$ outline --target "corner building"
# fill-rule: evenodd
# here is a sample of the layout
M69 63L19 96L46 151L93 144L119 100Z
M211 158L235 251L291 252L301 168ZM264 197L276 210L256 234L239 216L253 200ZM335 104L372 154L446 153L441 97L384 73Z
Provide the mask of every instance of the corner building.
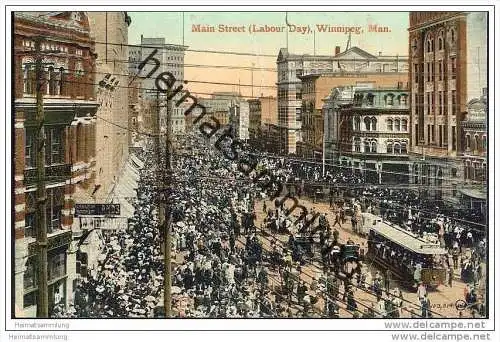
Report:
M483 88L487 87L487 12L411 12L409 16L410 23L409 32L409 65L411 124L410 148L413 156L410 181L423 186L425 195L437 199L443 199L455 203L459 202L457 186L462 177L463 165L460 156L464 150L464 137L461 124L467 103L473 98L479 98Z

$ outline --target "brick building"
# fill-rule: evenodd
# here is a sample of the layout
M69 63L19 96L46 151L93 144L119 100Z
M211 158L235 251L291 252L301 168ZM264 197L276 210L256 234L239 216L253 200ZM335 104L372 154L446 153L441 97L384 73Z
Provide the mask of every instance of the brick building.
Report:
M323 108L325 104L325 99L331 92L333 88L348 86L355 86L361 84L369 84L373 87L397 87L401 88L406 87L408 74L405 72L384 71L380 72L367 72L349 73L343 72L331 73L311 74L299 77L301 80L301 90L302 108L301 106L302 124L301 132L302 138L302 142L297 142L297 155L308 158L317 158L321 159L323 151L324 127L324 113ZM333 120L337 120L337 113L333 113Z
M284 130L283 139L279 142L287 153L296 153L297 149L296 143L303 140L301 129L303 121L302 104L301 76L312 74L333 73L348 73L352 74L375 73L408 73L408 56L391 56L379 54L375 56L357 47L351 47L342 52L340 46L336 46L333 55L308 55L290 54L286 48L280 49L277 60L277 66L278 72L277 76L278 124ZM329 92L332 87L327 90Z
M36 155L38 147L35 140L36 120L36 84L34 63L35 59L35 39L42 36L41 50L43 58L43 76L45 81L42 85L46 140L45 144L46 156L45 163L47 198L46 206L47 214L48 250L49 314L55 304L67 304L72 300L73 280L68 276L75 265L75 253L71 248L75 190L78 185L86 187L95 179L96 131L96 111L98 106L94 92L96 55L93 41L90 37L88 18L84 12L16 12L14 16L14 133L15 137L14 146L15 213L14 217L15 259L14 269L15 279L13 292L17 315L32 317L36 315L37 292L36 218Z
M411 12L409 16L410 23L409 32L409 79L410 83L411 131L410 143L411 151L414 155L412 168L413 180L419 184L429 186L429 190L424 192L429 196L458 203L459 198L456 188L462 177L463 168L460 156L464 148L464 137L461 125L468 101L481 96L482 89L487 87L487 12Z

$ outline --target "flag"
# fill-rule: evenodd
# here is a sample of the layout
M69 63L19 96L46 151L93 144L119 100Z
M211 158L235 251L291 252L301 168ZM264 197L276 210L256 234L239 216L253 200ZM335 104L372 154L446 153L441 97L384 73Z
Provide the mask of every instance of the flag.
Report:
M286 12L285 21L287 26L291 26L290 25L288 21L288 12Z

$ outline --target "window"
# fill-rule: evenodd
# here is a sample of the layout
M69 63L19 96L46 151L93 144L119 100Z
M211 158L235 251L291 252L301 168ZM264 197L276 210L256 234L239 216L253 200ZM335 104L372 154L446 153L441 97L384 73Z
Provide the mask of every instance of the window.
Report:
M466 135L466 146L465 146L467 151L469 151L471 146L471 140L470 135Z
M365 154L366 152L370 152L370 144L366 139L364 142L364 150Z
M426 107L427 111L427 115L430 115L431 107L431 93L429 92L426 93L427 99L427 105Z
M441 60L439 60L438 65L439 77L439 81L442 81L443 79L443 61Z
M475 151L479 151L480 147L480 144L479 137L480 136L476 135L474 137L475 142L474 149Z
M441 35L438 39L438 49L439 51L443 50L444 47L443 38Z
M355 147L355 152L361 152L361 144L359 139L355 139L354 143Z
M29 168L37 166L36 165L35 146L35 142L34 131L35 130L26 128L25 135L25 166Z
M401 154L401 146L397 141L394 145L394 153L397 154Z
M399 119L395 119L394 123L395 129L395 131L400 131L400 121Z
M487 148L487 138L484 134L483 136L482 139L482 151L485 152L486 152Z
M392 119L388 119L387 122L387 129L390 131L394 130L393 129L393 123Z
M354 130L359 131L360 131L360 121L361 121L359 116L356 116L354 119Z
M374 95L371 93L370 92L367 96L367 103L369 106L373 106L374 104Z
M25 225L25 231L24 233L25 237L36 237L36 198L35 200L36 193L35 191L25 192L26 200Z
M452 79L456 79L456 59L457 58L454 57L450 58L451 68L451 77Z
M51 280L62 277L66 274L66 251L62 251L54 255L49 256L48 259L48 279Z
M418 77L419 73L418 68L418 64L414 64L414 74L413 76L415 83L418 83Z
M372 141L371 144L371 152L373 153L377 153L377 143L376 141Z
M371 120L372 126L372 130L375 131L377 130L377 119L374 117L372 117Z
M36 261L34 257L32 257L27 260L26 265L26 269L23 276L24 289L29 289L36 288L37 286L37 272Z
M402 142L401 145L401 153L406 154L407 152L407 142Z
M448 142L448 127L445 125L444 124L443 131L443 135L444 137L443 141L445 146L447 146Z
M430 132L431 128L429 124L427 126L427 142L430 143L431 139L430 141L431 134Z
M428 39L427 42L426 47L427 45L427 52L433 52L434 46L433 41L432 39Z
M400 105L406 106L407 104L408 99L408 95L404 94L400 95Z
M64 203L64 192L63 187L55 187L57 188L48 189L47 192L47 207L46 205L47 231L48 233L52 233L56 231L61 229L61 213Z
M452 150L456 150L457 148L456 130L456 126L452 126Z
M431 78L431 66L430 68L431 63L426 63L427 82L430 82Z
M369 117L365 117L364 120L365 126L365 130L368 131L370 130L370 125L371 121Z
M393 105L394 101L394 95L392 94L388 94L388 96L387 94L385 98L386 104L386 105L391 106Z
M432 125L431 130L431 135L432 133L431 140L433 142L435 142L435 125Z
M46 136L46 164L49 165L61 163L63 162L63 145L62 143L64 131L63 128L51 128L47 129Z
M24 93L27 94L35 94L36 90L36 79L35 72L33 67L29 65L25 65L24 68L23 73Z
M451 29L450 34L451 41L453 44L456 40L456 36L455 31L454 29Z
M387 153L393 153L393 145L392 141L387 141Z
M441 91L439 91L438 96L438 105L439 109L438 111L439 115L442 115L443 113L443 92Z
M456 90L452 90L452 115L455 115L457 110L457 105Z
M407 131L407 126L408 124L406 119L402 119L404 120L401 120L401 127L402 125L401 130L403 131Z

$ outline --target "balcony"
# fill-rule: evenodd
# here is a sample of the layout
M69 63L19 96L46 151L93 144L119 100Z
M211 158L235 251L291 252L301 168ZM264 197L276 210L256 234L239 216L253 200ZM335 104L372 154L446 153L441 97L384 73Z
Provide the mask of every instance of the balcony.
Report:
M45 181L52 182L57 182L64 181L71 177L71 164L56 164L52 165L45 165ZM24 177L25 185L31 185L37 182L37 168L31 168L24 171Z

